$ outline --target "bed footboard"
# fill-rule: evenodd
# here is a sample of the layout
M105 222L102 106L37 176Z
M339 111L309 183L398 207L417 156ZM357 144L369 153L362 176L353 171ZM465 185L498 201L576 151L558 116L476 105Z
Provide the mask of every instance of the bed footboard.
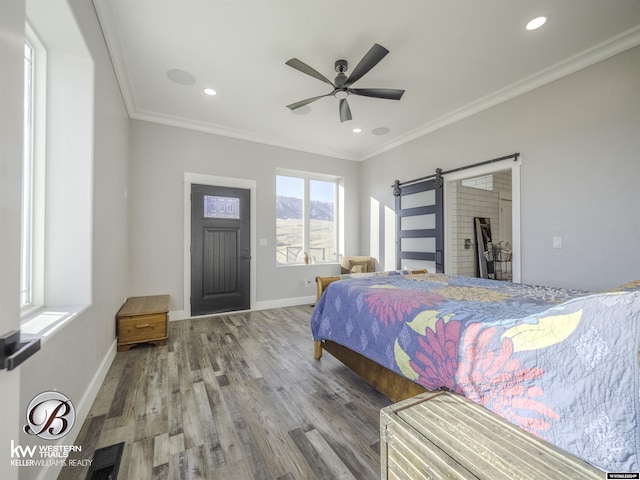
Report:
M322 350L325 350L359 376L366 382L379 392L394 402L400 401L428 391L423 387L376 363L366 357L343 346L334 342L328 341L315 342L314 351L314 355L322 355ZM318 360L319 356L315 358Z
M362 378L374 388L395 402L406 399L427 391L426 389L388 369L357 353L343 346L331 341L314 341L314 360L320 360L324 349ZM342 280L344 276L316 277L317 289L317 300L319 300L322 294L331 283ZM427 270L413 270L411 274L425 274Z

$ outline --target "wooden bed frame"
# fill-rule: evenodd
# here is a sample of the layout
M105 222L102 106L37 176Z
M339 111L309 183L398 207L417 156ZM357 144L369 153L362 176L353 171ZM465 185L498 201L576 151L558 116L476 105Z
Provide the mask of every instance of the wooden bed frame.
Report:
M348 367L373 387L394 402L413 397L429 390L376 363L364 356L332 341L325 340L314 342L314 359L320 360L324 349ZM339 275L329 277L316 277L317 289L316 300L319 300L322 294L329 284L342 279ZM427 273L426 270L415 270L410 273L417 274Z

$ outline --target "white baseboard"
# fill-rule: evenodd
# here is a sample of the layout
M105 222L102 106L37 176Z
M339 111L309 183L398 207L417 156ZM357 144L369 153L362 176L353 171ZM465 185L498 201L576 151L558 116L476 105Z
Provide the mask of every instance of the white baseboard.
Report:
M257 310L263 310L277 308L281 308L315 303L316 299L315 295L310 296L290 298L256 302L255 308L246 311ZM183 309L179 311L169 311L169 321L173 321L182 320L190 318ZM239 313L240 311L236 312L225 312L221 314ZM210 316L210 314L204 316Z
M113 361L116 355L117 338L112 344L91 381L82 398L77 404L74 401L75 412L76 416L74 426L69 434L62 438L56 443L59 445L67 445L74 444L83 425L88 416L91 407L101 387ZM63 467L50 467L44 468L38 476L38 480L56 480Z
M169 321L183 320L184 319L189 318L184 310L179 310L181 311L170 311L169 314Z
M315 295L310 296L272 300L268 301L256 302L255 310L262 310L276 308L282 308L291 306L295 306L315 303L316 299Z

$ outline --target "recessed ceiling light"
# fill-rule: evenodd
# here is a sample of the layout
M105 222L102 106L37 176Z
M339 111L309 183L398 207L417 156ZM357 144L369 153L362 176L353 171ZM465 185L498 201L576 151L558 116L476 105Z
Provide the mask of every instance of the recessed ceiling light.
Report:
M362 132L362 129L360 128L355 128L351 131L354 133L358 133Z
M189 73L183 70L177 69L171 69L166 72L167 77L174 82L183 85L193 85L195 82L195 77Z
M372 130L372 134L377 135L384 135L388 133L389 133L390 129L387 127L379 127Z
M306 115L310 113L311 112L311 108L307 105L305 105L293 110L290 111L293 113L297 115Z
M206 95L212 96L216 95L217 92L213 89L211 88L207 88L203 90Z
M526 26L527 31L528 30L535 30L539 28L545 24L547 20L547 18L543 16L539 17L535 18L528 22Z

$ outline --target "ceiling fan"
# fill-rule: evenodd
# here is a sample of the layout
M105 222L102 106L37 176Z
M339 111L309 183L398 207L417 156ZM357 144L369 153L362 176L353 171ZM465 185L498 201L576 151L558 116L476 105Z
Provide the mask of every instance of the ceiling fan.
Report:
M339 107L340 121L343 122L353 119L347 100L348 95L355 95L386 99L400 100L405 90L381 88L352 88L352 85L360 79L381 61L390 51L376 43L365 55L356 66L348 78L345 74L348 68L348 62L342 59L335 61L335 69L338 73L333 82L311 67L296 58L289 59L285 64L291 67L326 83L332 86L333 90L327 94L309 98L286 106L293 111L326 96L333 96L340 100Z

